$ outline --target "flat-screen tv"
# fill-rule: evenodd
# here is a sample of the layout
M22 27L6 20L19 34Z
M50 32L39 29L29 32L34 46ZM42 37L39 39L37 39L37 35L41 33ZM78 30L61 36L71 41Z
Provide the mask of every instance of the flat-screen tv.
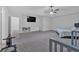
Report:
M27 22L36 22L36 17L29 16L27 19Z
M79 27L79 23L75 23L74 25L77 29Z

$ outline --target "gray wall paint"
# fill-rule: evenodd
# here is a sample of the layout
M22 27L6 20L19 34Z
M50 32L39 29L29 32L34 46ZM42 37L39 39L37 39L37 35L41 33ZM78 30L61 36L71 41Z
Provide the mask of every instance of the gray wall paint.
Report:
M68 28L69 29L74 27L74 23L77 22L79 22L79 13L75 13L75 14L68 15L57 17L53 18L52 21L52 27L53 29L60 28Z
M33 25L33 26L30 26L33 27L33 29L32 30L41 30L41 31L45 31L45 30L52 30L52 29L56 29L56 28L68 28L68 29L74 27L74 23L79 21L79 13L70 14L70 15L64 15L64 16L55 17L53 18L53 17L47 17L47 16L38 16L30 13L30 14L28 14L24 16L30 16L30 15L35 16L40 20L38 20L38 23L33 24L33 23L27 23L25 19L25 22L24 22L23 18L24 17L22 13L20 16L18 15L20 19L20 25L19 26L20 26L20 32L22 31L22 28L23 26L29 27L29 24ZM12 16L16 16L17 13L16 13L15 14L13 13L13 14L11 12ZM64 11L68 11L69 9ZM34 28L33 26L35 26Z

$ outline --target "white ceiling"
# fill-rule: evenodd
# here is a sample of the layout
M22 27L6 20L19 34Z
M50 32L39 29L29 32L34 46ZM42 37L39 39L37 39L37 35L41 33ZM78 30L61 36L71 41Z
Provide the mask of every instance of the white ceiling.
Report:
M17 15L35 15L46 16L50 16L49 13L45 12L49 10L49 6L9 6L7 7L10 13L10 14ZM76 13L78 13L79 11L79 6L55 6L54 9L58 8L56 9L60 8L59 9L58 13L53 15L54 16L58 16L62 15L60 16L65 15Z

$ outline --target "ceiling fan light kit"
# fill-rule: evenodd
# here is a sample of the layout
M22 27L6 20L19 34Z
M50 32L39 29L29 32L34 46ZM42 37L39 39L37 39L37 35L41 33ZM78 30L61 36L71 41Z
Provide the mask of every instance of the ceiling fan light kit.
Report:
M52 12L48 13L51 14L55 14Z
M55 13L58 13L56 12L60 10L59 9L55 9L54 11L53 7L55 6L48 6L50 7L50 10L49 14L52 15Z

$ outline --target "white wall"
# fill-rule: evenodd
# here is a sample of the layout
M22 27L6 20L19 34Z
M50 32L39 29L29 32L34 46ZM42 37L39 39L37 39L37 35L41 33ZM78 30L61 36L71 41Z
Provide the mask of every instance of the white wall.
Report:
M22 30L21 31L22 27L31 27L31 31L44 31L51 30L50 27L51 26L50 22L52 21L50 17L40 16L33 16L36 17L36 22L27 22L27 16L23 16L22 19L20 16L20 28L21 32Z
M77 22L79 22L79 13L75 13L75 14L66 15L58 17L56 17L52 18L52 26L50 26L54 29L59 28L66 28L70 29L74 27L74 23Z
M27 16L23 16L22 21L22 27L31 27L31 31L38 31L39 29L39 18L37 16L36 21L37 22L27 22Z
M50 17L43 17L42 22L43 26L42 24L43 30L42 28L43 31L52 30L51 25L52 27L51 21L52 23L52 18Z
M75 22L79 22L79 13L70 14L70 15L58 16L58 17L54 17L54 18L53 17L45 17L45 16L36 16L37 17L37 22L36 23L29 23L27 22L27 15L26 16L19 16L19 19L20 19L20 24L19 25L20 26L20 32L22 32L22 27L31 27L31 31L47 31L47 30L52 30L57 28L66 28L67 29L68 28L68 29L72 29L74 27L74 24ZM29 14L28 16L30 16ZM35 17L35 16L34 17Z
M70 29L74 27L74 23L77 22L79 22L79 13L75 13L75 14L66 15L62 16L54 17L55 18L51 17L39 16L35 16L35 15L33 16L37 18L37 22L35 23L31 23L27 22L27 16L31 16L29 15L23 16L19 16L20 22L19 27L20 25L20 32L22 32L22 27L31 27L31 31L43 31L52 30L58 28L66 28ZM14 14L13 16L15 16Z
M27 16L23 16L22 19L22 27L30 27L32 29L29 31L39 31L39 21L40 23L39 17L36 17L36 22L27 22ZM22 28L21 27L21 29L22 29Z
M79 13L75 13L75 14L66 15L62 16L54 17L55 18L51 17L40 16L36 17L40 20L39 21L37 24L40 24L36 27L39 27L39 30L42 31L52 30L57 28L61 28L72 29L74 27L74 23L77 22L79 22ZM24 24L26 24L25 22ZM25 21L26 21L26 20L25 19ZM28 24L27 23L27 25L28 25Z

